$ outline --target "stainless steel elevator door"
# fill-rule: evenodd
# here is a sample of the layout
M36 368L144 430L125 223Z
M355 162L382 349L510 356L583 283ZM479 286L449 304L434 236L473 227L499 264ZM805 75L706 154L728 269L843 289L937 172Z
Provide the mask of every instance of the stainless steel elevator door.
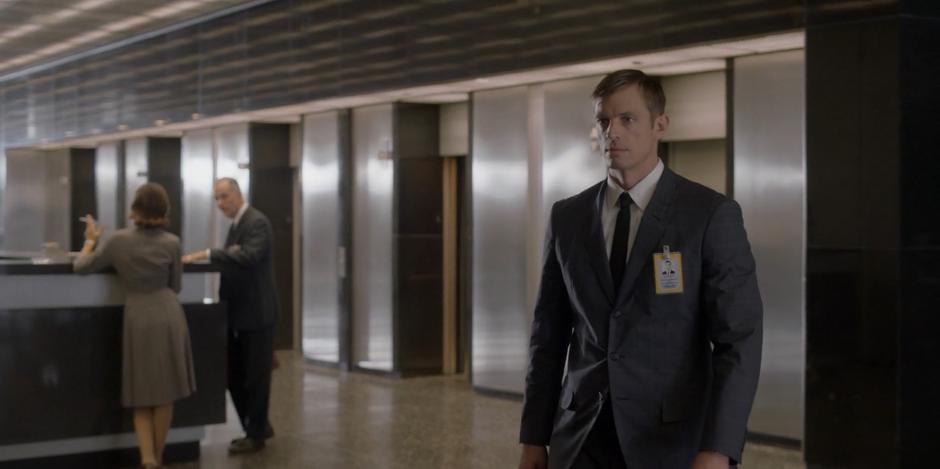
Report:
M750 431L798 440L803 439L805 349L805 274L806 230L805 197L806 182L804 142L805 103L804 52L799 50L734 59L734 196L742 207L745 224L757 263L757 272L764 305L764 342L761 378L749 425Z
M474 93L472 97L472 150L471 164L473 244L472 255L472 328L471 352L472 380L475 387L517 393L522 393L526 365L529 321L526 298L526 223L528 207L528 87L517 87Z
M234 124L213 129L214 149L214 180L225 177L234 178L238 183L245 200L250 202L250 165L248 124ZM212 241L212 247L222 247L231 221L224 216L217 215L216 222L215 237Z
M394 175L393 146L393 104L356 108L352 111L353 149L353 272L352 363L360 368L388 371L393 370L393 275L394 271L393 240Z
M119 219L118 201L121 196L118 191L119 187L119 174L120 142L106 142L98 145L96 149L95 168L95 182L97 211L96 216L100 224L106 231L110 232L123 226L123 220Z
M303 119L301 174L302 208L302 245L301 249L302 269L302 350L305 357L315 360L336 363L340 361L339 321L341 312L339 300L341 277L346 275L342 264L339 235L342 216L339 197L340 189L339 112L332 111L327 113L305 115Z
M214 238L215 218L220 215L214 204L213 195L214 169L214 158L212 133L210 129L185 132L182 138L181 176L182 180L182 209L183 221L182 243L185 253L210 247Z

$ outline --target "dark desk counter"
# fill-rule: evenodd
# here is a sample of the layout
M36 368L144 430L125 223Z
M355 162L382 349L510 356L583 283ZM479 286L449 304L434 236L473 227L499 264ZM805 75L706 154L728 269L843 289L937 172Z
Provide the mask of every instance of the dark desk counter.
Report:
M123 291L114 273L79 275L72 273L71 263L34 264L30 260L0 260L0 423L0 467L100 467L136 464L136 441L133 434L132 410L120 407ZM226 317L224 305L215 300L217 269L207 264L185 266L181 298L188 323L193 348L197 393L177 403L168 448L168 461L199 458L199 440L204 436L204 425L225 422L226 352Z
M0 250L0 276L7 275L32 275L55 274L73 274L72 259L77 258L77 253L69 253L68 260L62 259L56 261L43 257L41 252L8 251ZM184 264L184 273L213 273L219 271L218 267L208 263ZM113 269L101 273L114 273Z

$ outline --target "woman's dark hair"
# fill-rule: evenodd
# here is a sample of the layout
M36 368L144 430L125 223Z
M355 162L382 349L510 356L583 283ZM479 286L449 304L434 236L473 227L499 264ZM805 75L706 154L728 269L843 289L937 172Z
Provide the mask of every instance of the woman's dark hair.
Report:
M168 194L162 185L155 183L146 183L137 189L133 203L131 204L132 218L136 226L148 228L165 228L169 226L169 214L170 208Z

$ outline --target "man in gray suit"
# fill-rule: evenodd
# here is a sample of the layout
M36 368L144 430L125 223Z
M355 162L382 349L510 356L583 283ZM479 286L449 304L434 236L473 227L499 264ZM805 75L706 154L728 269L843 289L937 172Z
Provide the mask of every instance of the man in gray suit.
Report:
M221 267L220 298L228 304L228 387L246 435L233 441L228 450L233 453L257 452L265 447L265 440L273 436L273 430L268 419L274 334L274 328L278 313L278 304L274 282L273 264L272 227L266 216L246 203L236 180L224 177L214 184L214 196L218 206L225 216L233 220L223 249L209 249L184 256L184 263L208 259Z
M596 124L603 139L607 179L572 197L555 203L548 222L541 283L534 314L520 436L523 452L520 468L677 468L727 468L741 459L748 419L759 375L762 337L762 309L753 260L738 204L722 195L667 170L657 155L657 145L669 126L663 90L657 81L636 70L624 70L608 74L594 90Z

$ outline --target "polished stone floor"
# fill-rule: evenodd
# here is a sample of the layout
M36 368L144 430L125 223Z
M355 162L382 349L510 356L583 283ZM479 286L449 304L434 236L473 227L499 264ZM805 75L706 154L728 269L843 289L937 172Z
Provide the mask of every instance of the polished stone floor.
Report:
M231 456L227 454L228 441L242 434L230 404L227 424L209 427L202 443L202 456L198 463L176 464L171 468L241 468L248 469L291 468L392 468L411 469L512 468L518 464L519 447L516 442L521 404L514 400L488 396L473 392L464 377L438 377L397 380L358 373L345 373L306 364L296 352L278 352L282 367L275 371L273 380L271 418L276 434L263 451L252 455ZM795 469L804 467L799 452L768 446L749 444L746 449L742 469Z

